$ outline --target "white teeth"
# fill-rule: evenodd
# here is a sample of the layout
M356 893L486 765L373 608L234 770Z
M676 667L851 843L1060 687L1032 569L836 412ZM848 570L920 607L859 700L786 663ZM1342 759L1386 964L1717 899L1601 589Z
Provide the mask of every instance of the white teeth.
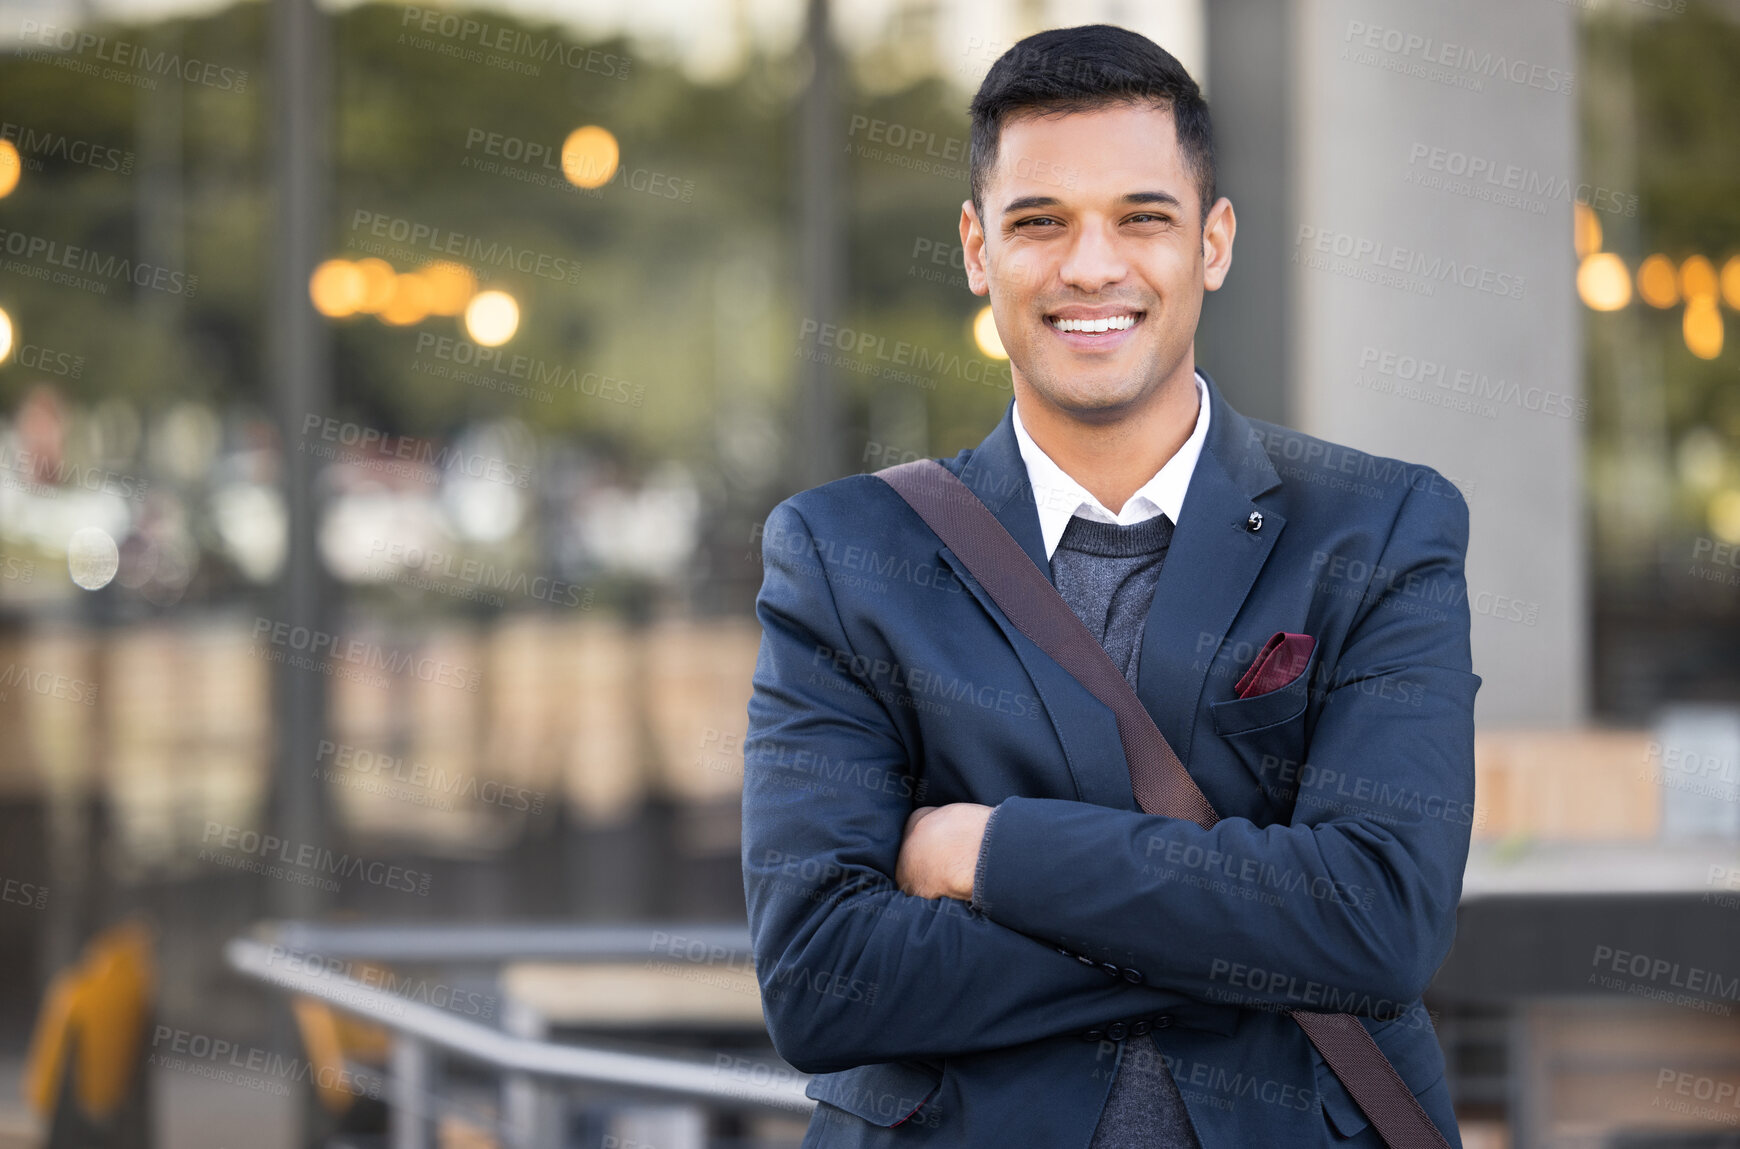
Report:
M1126 330L1135 324L1137 318L1132 313L1119 316L1088 320L1064 319L1056 319L1052 321L1054 327L1060 331L1088 333L1103 333L1107 331Z

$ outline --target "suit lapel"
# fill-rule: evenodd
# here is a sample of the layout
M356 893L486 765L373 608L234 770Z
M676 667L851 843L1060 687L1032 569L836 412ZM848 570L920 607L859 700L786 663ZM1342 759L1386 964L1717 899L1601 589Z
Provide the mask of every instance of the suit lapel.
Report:
M956 555L945 546L939 550L939 557L997 625L1023 665L1061 743L1077 800L1116 808L1137 809L1114 713L1013 625Z
M956 555L946 547L939 548L939 556L998 626L1022 663L1061 742L1077 800L1111 807L1136 809L1114 714L1012 624ZM1011 403L1000 423L975 450L944 462L994 514L1048 579L1052 579L1035 501L1013 428Z
M1157 582L1144 629L1138 676L1138 695L1182 761L1189 764L1197 710L1210 665L1286 523L1284 518L1258 501L1281 482L1250 423L1227 404L1214 383L1204 372L1211 408L1210 429L1187 491L1172 541ZM1250 531L1248 517L1259 509L1263 516L1260 530Z

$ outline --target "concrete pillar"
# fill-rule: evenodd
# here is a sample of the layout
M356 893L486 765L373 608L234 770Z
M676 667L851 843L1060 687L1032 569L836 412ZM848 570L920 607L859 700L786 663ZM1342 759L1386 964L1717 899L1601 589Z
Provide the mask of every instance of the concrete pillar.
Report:
M1293 7L1290 173L1292 227L1287 244L1293 425L1359 449L1435 466L1465 491L1473 519L1468 564L1475 670L1485 678L1476 713L1482 722L1523 725L1576 724L1586 716L1589 648L1582 468L1583 394L1571 206L1578 185L1576 5L1498 0L1422 0L1404 5L1368 0L1302 0ZM1214 87L1223 94L1237 78L1217 74ZM1236 43L1213 51L1215 60L1236 52Z

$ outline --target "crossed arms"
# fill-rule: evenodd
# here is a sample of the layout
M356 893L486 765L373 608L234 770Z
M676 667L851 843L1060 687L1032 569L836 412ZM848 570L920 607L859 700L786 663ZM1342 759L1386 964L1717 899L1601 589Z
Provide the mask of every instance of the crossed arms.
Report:
M915 805L910 788L866 785L809 786L795 763L845 757L870 775L908 776L915 767L884 706L831 664L815 665L815 649L852 650L816 548L789 543L812 538L809 526L789 501L774 509L764 531L787 545L764 548L765 579L757 608L763 631L745 748L743 861L750 925L770 1033L779 1054L801 1071L826 1072L879 1061L946 1058L1078 1031L1116 1017L1232 1004L1252 1008L1300 1008L1390 1016L1417 998L1448 949L1467 848L1468 824L1419 810L1426 800L1472 809L1472 698L1479 681L1469 672L1462 560L1467 538L1466 509L1458 498L1400 512L1381 566L1411 589L1430 579L1452 591L1429 601L1451 603L1437 620L1389 605L1387 589L1363 606L1337 665L1368 668L1338 679L1323 697L1309 757L1387 788L1408 786L1418 797L1399 812L1324 789L1326 770L1299 772L1293 825L1261 826L1234 816L1205 831L1191 822L1072 801L1011 796L1000 804L985 839L979 890L960 882L982 806L942 807L909 828ZM1060 945L1142 972L1142 985L1115 979L1058 951ZM1398 708L1393 691L1371 689L1388 677L1415 685L1417 705ZM1260 904L1227 891L1253 877L1266 896Z

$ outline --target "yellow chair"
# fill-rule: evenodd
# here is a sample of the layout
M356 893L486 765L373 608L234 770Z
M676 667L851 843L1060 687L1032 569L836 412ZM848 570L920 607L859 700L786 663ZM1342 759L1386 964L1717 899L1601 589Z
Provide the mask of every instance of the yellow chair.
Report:
M346 1015L315 998L299 996L292 1000L292 1009L310 1067L316 1095L323 1108L335 1117L343 1117L355 1105L358 1095L349 1066L354 1062L384 1068L390 1052L391 1037L383 1028Z
M47 1121L62 1109L61 1082L71 1080L74 1103L85 1120L100 1127L115 1122L138 1079L144 1038L156 991L151 933L142 921L131 920L105 930L90 941L78 963L58 974L49 985L33 1035L24 1071L23 1094L30 1107Z

